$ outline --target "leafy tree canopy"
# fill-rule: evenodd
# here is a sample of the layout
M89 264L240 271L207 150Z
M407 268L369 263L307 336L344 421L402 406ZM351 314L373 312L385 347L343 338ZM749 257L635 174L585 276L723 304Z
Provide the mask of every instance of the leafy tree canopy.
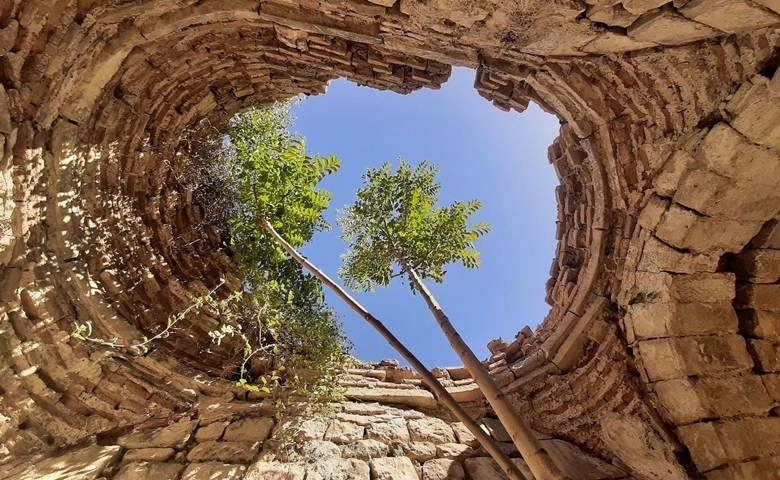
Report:
M405 273L406 268L414 268L421 278L430 278L441 283L446 273L445 266L457 261L470 269L479 266L479 254L473 246L476 239L489 231L489 224L481 222L468 227L469 217L481 208L479 201L456 202L444 207L437 206L440 184L434 180L439 168L424 161L416 167L401 159L399 168L394 173L390 162L377 169L369 169L363 176L364 186L358 190L356 202L341 211L337 222L342 229L342 237L349 245L349 251L342 256L343 264L339 274L351 289L371 291L377 286L386 286L395 277Z

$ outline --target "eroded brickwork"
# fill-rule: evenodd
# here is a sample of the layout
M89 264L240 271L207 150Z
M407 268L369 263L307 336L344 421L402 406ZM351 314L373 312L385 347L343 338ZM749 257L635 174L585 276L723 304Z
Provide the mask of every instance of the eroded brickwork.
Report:
M0 460L0 474L20 477L21 468L62 469L52 453L67 448L68 463L93 475L148 475L147 469L163 468L171 478L190 478L196 461L233 464L220 474L249 477L276 434L267 433L248 449L204 442L233 443L208 420L215 410L228 412L222 421L275 425L270 412L251 413L251 406L263 403L222 379L229 349L211 349L207 333L217 322L204 314L186 321L187 334L164 339L150 355L90 347L69 337L76 323L90 321L99 335L128 342L159 330L166 319L227 278L219 293L238 286L216 230L202 227L202 212L183 176L178 141L183 129L204 120L218 126L242 108L304 93L323 93L328 80L342 76L361 84L403 93L442 85L452 65L476 68L476 90L499 108L521 112L532 100L562 119L560 136L549 149L549 159L560 178L557 250L547 286L550 313L536 332L524 328L515 340L491 344L490 370L535 429L572 447L560 460L594 454L634 478L776 478L780 453L777 416L780 399L780 244L779 37L780 6L772 0L578 1L253 0L7 1L0 4ZM409 415L451 421L427 389L409 371L368 366L345 377L348 399L397 405ZM357 478L385 478L385 470L426 476L425 466L436 457L438 473L461 447L437 447L429 460L389 448L373 462L348 455L324 432L319 445ZM460 401L478 418L490 415L475 384L457 368L436 372ZM185 424L175 443L142 448L121 438ZM480 478L465 460L457 464L469 478ZM354 422L339 434L356 435L362 425ZM200 407L217 396L222 403L212 411ZM303 476L309 466L289 466ZM367 430L353 442L369 442ZM211 447L228 453L210 457Z

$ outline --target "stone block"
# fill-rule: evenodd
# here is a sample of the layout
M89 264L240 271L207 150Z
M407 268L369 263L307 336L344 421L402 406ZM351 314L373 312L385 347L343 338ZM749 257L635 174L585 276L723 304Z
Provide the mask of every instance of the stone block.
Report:
M766 222L759 232L751 241L751 246L758 248L763 248L780 249L780 223L776 220L771 220Z
M780 401L780 373L771 373L767 374L761 375L761 378L767 391L771 398L776 401Z
M559 467L564 475L568 478L582 480L611 480L624 479L627 473L593 456L587 454L582 450L568 442L556 439L544 439L540 441L543 448L547 450L553 460ZM519 466L521 466L521 471L525 472L525 466L515 462Z
M751 141L760 145L764 145L780 151L780 98L777 93L771 90L766 79L759 76L750 81L743 84L726 106L726 110L732 117L730 125Z
M678 45L717 36L720 32L708 26L689 20L675 12L669 11L658 11L643 15L627 29L628 35L635 40L666 45Z
M770 457L763 459L726 466L724 468L712 471L706 473L706 480L777 480L780 476L777 475L780 470L780 457Z
M313 440L301 444L297 444L296 447L297 451L305 458L313 458L322 459L332 457L341 457L341 449L336 445L330 442L322 440Z
M773 406L773 402L759 376L749 373L716 377L688 378L676 379L654 383L653 388L669 418L675 425L686 425L707 418L723 418L748 415L766 415Z
M673 203L663 216L661 221L656 230L656 236L673 247L684 250L692 250L697 252L720 251L738 252L757 234L763 225L763 221L746 221L703 216L692 210L683 207L679 204Z
M772 283L780 277L780 250L776 249L749 249L743 251L736 255L731 263L731 265L737 275L741 277L755 277L772 281L766 283Z
M134 449L126 452L123 458L123 462L139 462L143 461L164 462L170 459L175 453L174 449L170 448L144 448L140 449Z
M456 422L451 425L456 438L459 443L464 444L476 448L480 445L477 439L466 427L462 422Z
M120 458L122 449L118 446L106 446L90 445L86 447L70 449L61 451L54 455L39 461L35 465L35 474L25 478L45 479L66 478L74 480L79 479L93 479ZM67 471L63 472L63 465L68 465ZM132 477L125 477L126 480Z
M757 310L764 310L774 312L780 312L780 284L744 284L738 286L736 295L735 304L738 308L749 308Z
M696 166L688 169L683 176L678 189L674 194L674 201L683 206L710 217L724 217L730 219L753 221L764 221L773 216L777 212L780 201L780 195L777 188L748 179L736 180L725 177L702 166Z
M207 441L197 445L191 450L187 456L187 460L191 462L199 462L203 461L212 462L239 463L248 463L252 461L257 454L259 449L259 443L245 442L229 442Z
M716 426L722 444L726 452L726 459L733 461L743 461L749 459L780 455L780 417L768 417L764 418L746 418L726 421Z
M768 12L752 3L745 0L692 0L679 10L686 17L725 32L735 33L741 31L765 27L780 23L780 17Z
M445 444L440 444L436 446L436 457L440 458L457 459L463 459L477 456L478 452L469 446L457 443L447 443Z
M366 438L373 439L389 444L396 442L408 442L411 440L408 428L406 422L401 419L397 419L386 422L378 422L366 425Z
M696 156L711 170L721 175L737 180L747 180L758 184L776 188L780 172L780 158L777 153L754 144L726 123L720 122L711 129L702 142Z
M304 480L306 473L304 467L300 465L286 463L286 464L275 462L256 462L247 469L244 480Z
M485 430L495 441L500 442L513 442L510 436L502 424L498 419L487 417L489 418L483 418L481 422L483 430Z
M335 420L329 426L325 434L325 440L327 440L337 444L344 444L359 440L363 438L365 431L365 427L354 423Z
M414 465L410 459L406 457L386 457L373 459L370 461L371 480L420 480Z
M669 2L662 0L622 0L622 7L627 11L634 15L638 16L643 14L649 11L657 8Z
M676 150L664 164L661 170L653 179L653 186L658 194L664 197L670 198L674 195L683 174L695 161L694 157L684 150Z
M687 378L665 380L653 384L653 388L661 405L666 418L676 425L686 425L698 421L707 417L709 412L704 406L696 393L691 380Z
M295 441L300 443L311 440L322 440L329 423L325 418L317 417L309 418L301 422L300 420L290 420L279 423L274 431L274 436L291 436Z
M744 339L738 335L724 335L722 336L704 336L649 340L638 342L638 349L641 357L641 361L651 381L657 381L684 377L692 375L708 375L721 372L752 369L754 363L747 351Z
M625 319L627 327L631 327L637 339L641 340L655 338L698 335L721 332L737 333L739 321L731 304L722 303L718 304L684 303L646 303L630 305Z
M765 340L755 339L748 339L748 349L755 360L757 370L761 372L780 372L780 345Z
M144 479L175 480L179 478L179 474L183 470L184 466L180 464L172 463L159 463L135 462L124 465L113 478L117 480L133 480Z
M400 446L404 456L408 457L418 462L423 462L436 457L437 448L435 444L431 442L410 442Z
M650 237L645 243L637 268L641 272L663 272L682 273L715 272L720 258L720 252L705 252L695 253L683 252L671 247L654 237Z
M780 312L776 312L748 309L750 310L739 310L738 314L740 321L740 332L749 337L767 340L780 343Z
M640 16L627 10L619 3L613 6L591 6L586 10L586 15L591 21L598 22L613 26L628 27Z
M423 463L423 480L466 480L465 472L461 463L457 461L448 459L433 459Z
M356 458L364 460L368 460L372 458L383 457L388 455L388 445L373 439L362 439L340 447L342 457L347 458Z
M229 422L225 421L219 421L210 424L204 427L200 427L195 433L195 439L199 442L210 440L218 440L222 435Z
M463 462L468 478L483 480L505 480L507 477L495 460L489 457L476 457L467 459ZM512 459L512 460L524 476L529 479L534 477L530 472L525 462L521 459Z
M227 441L250 442L262 441L266 439L270 433L274 425L274 420L270 418L261 418L246 418L238 420L228 425L225 430L223 438Z
M363 460L351 458L347 459L341 458L330 458L326 459L318 459L306 468L306 480L370 480L370 472L369 465Z
M726 456L726 452L714 424L710 422L703 422L684 426L678 428L678 434L684 445L688 448L692 459L698 470L703 472L711 470L725 464L728 460Z
M780 0L752 0L757 4L761 5L777 13L780 13Z
M245 466L241 465L218 463L191 463L186 468L182 474L181 480L209 480L213 479L226 480L237 480L242 479L246 470Z
M434 443L454 443L455 439L452 427L443 420L433 417L426 417L422 418L409 420L408 425L409 433L412 441L426 441Z
M659 273L637 272L635 282L635 288L637 292L630 303L635 304L676 302L683 303L730 303L735 297L735 287L736 277L730 273L702 273L687 275L672 274L663 272Z
M197 424L197 421L185 419L172 425L157 429L133 432L118 439L117 444L127 449L140 448L160 448L169 447L177 449L181 449L189 439Z

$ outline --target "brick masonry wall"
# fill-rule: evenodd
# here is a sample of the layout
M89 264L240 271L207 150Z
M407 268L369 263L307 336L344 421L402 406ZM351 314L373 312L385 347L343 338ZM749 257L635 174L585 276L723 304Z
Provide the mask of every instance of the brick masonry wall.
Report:
M148 357L91 348L68 337L76 322L91 321L99 336L129 341L158 330L167 317L227 278L223 292L237 285L215 229L198 229L203 214L180 175L182 164L176 153L181 130L203 119L217 126L243 107L303 93L323 93L329 79L343 76L361 84L402 93L440 86L452 65L477 68L476 90L500 109L522 111L531 100L559 116L563 127L548 156L559 177L558 249L546 290L551 311L536 333L523 328L514 340L493 342L487 365L534 428L553 438L567 440L638 478L769 478L777 463L778 343L777 331L778 165L777 5L770 0L704 1L473 2L242 0L236 2L175 0L124 2L9 0L0 9L0 463L96 441L86 456L100 456L113 474L120 450L109 440L134 428L146 431L193 415L201 398L222 395L247 400L221 377L228 349L209 351L207 333L216 321L203 315L184 325L192 334L165 339ZM370 402L390 396L393 403L443 416L431 394L407 373L378 373L371 368L351 380L349 398ZM477 416L487 411L478 388L458 370L445 370L449 389ZM187 445L174 448L171 459L184 466L191 453Z

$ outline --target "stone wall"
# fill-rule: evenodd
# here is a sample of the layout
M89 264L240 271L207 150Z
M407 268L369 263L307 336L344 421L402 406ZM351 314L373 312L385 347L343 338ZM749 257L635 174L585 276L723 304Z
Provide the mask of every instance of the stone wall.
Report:
M218 397L248 405L261 404L223 379L230 349L212 349L207 334L217 321L203 314L186 322L187 333L161 341L150 355L90 347L69 337L76 323L91 322L97 335L125 343L160 330L166 319L227 278L219 294L238 286L216 230L201 226L202 212L182 174L178 143L182 129L204 120L218 126L241 108L303 93L323 93L328 80L342 76L364 85L404 93L443 84L452 65L476 68L475 89L499 108L520 112L532 101L561 118L560 136L549 149L549 159L559 176L557 250L547 287L550 312L538 330L522 329L515 340L492 343L488 367L535 430L604 460L635 478L773 478L780 455L777 418L780 389L778 274L780 192L778 55L780 6L771 0L580 0L499 2L494 0L419 1L409 0L109 0L8 0L0 4L0 463L4 472L17 472L22 461L41 469L79 468L82 457L102 459L99 467L114 475L146 457L119 441L124 435L185 421L191 438L156 458L178 476L193 459L204 399ZM352 401L378 401L447 419L430 392L406 371L368 367L345 378ZM468 410L480 418L490 414L477 387L456 368L437 372ZM362 473L372 466L342 459ZM73 456L51 457L69 447Z

